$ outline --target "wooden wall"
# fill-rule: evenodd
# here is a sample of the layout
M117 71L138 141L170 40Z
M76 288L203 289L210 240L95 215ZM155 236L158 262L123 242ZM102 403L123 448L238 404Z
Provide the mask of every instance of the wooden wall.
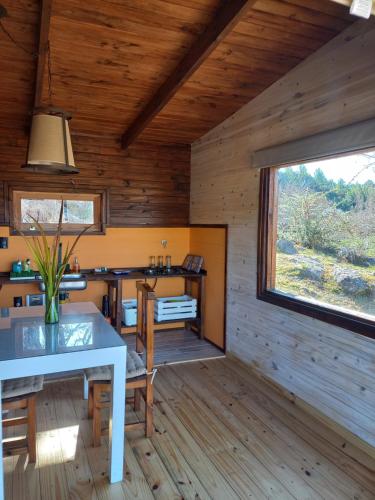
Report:
M127 151L123 151L117 141L113 138L76 136L72 138L76 164L81 170L80 175L68 176L56 176L32 174L26 174L20 167L26 160L26 134L17 134L17 130L2 130L0 136L0 224L7 224L3 185L4 181L17 183L21 182L26 190L28 183L36 184L47 190L49 185L60 186L62 191L67 186L84 190L85 186L108 189L109 207L109 226L129 226L140 225L163 226L182 226L188 223L189 214L190 146L160 146L155 144L137 143ZM70 127L74 130L74 118Z
M350 332L256 299L257 231L259 173L250 166L251 153L257 149L375 116L375 25L373 20L365 22L359 21L302 63L263 93L192 146L191 223L229 223L227 309L227 349L255 367L259 373L284 386L297 397L302 399L344 428L350 430L366 442L375 445L375 391L373 382L375 373L375 342Z

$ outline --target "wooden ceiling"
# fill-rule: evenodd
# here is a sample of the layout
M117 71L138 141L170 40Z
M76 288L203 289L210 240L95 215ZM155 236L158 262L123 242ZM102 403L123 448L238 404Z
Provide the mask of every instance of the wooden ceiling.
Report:
M209 25L213 23L222 1L216 0L89 0L53 0L49 31L51 83L51 100L48 91L48 74L43 80L42 101L73 113L72 132L77 135L112 136L120 138ZM258 0L183 85L140 135L138 139L167 144L190 144L252 99L353 22L347 8L328 0ZM36 58L31 53L38 51L40 5L38 0L0 0L10 15L1 22L27 52L11 43L4 33L0 32L0 71L2 83L0 87L0 127L4 133L12 134L12 130L24 130L28 123L35 90Z

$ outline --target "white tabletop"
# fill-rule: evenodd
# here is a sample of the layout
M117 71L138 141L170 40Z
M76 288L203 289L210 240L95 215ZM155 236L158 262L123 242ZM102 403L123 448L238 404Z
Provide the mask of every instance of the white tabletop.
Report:
M46 325L44 321L44 306L40 306L0 309L0 361L39 356L58 354L77 351L108 348L121 346L125 344L120 335L108 323L93 303L87 302L64 304L60 307L60 318L59 323L52 325Z
M126 345L120 336L105 319L92 302L73 303L61 305L59 323L47 326L44 321L44 306L0 309L0 380L82 369L97 366L110 366L112 373L112 388L113 394L110 415L109 452L109 478L111 482L121 481L123 477L124 448L125 398L126 359ZM2 445L2 426L0 421L0 500L4 499ZM1 382L0 384L0 416L1 412Z

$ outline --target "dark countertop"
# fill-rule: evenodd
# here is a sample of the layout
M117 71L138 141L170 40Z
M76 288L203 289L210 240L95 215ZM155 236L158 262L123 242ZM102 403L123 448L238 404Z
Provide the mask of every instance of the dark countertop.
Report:
M106 273L96 273L91 269L83 269L81 272L82 276L79 278L72 278L66 277L63 281L78 281L84 279L88 281L106 281L129 280L142 280L146 278L150 279L161 278L188 277L201 278L207 274L206 270L202 270L198 273L190 271L186 271L179 267L172 268L172 272L168 273L151 275L144 272L148 268L141 267L135 267L131 268L120 268L126 271L126 274L116 275L110 271ZM0 272L0 285L9 284L18 284L39 283L41 279L22 279L10 280L10 272Z

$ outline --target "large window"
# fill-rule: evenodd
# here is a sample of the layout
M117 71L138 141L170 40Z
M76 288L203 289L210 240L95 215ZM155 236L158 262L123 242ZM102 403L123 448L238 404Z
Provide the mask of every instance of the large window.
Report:
M76 233L80 231L85 227L90 226L89 232L102 232L104 223L103 216L103 210L104 202L102 193L62 193L12 190L11 197L11 209L13 226L15 230L20 230L26 232L36 232L35 218L41 224L46 232L51 232L55 231L58 223L61 206L63 202L63 216L62 220L64 233Z
M375 338L375 150L356 154L279 168L262 169L261 204L259 251L258 298L263 299L353 330Z

